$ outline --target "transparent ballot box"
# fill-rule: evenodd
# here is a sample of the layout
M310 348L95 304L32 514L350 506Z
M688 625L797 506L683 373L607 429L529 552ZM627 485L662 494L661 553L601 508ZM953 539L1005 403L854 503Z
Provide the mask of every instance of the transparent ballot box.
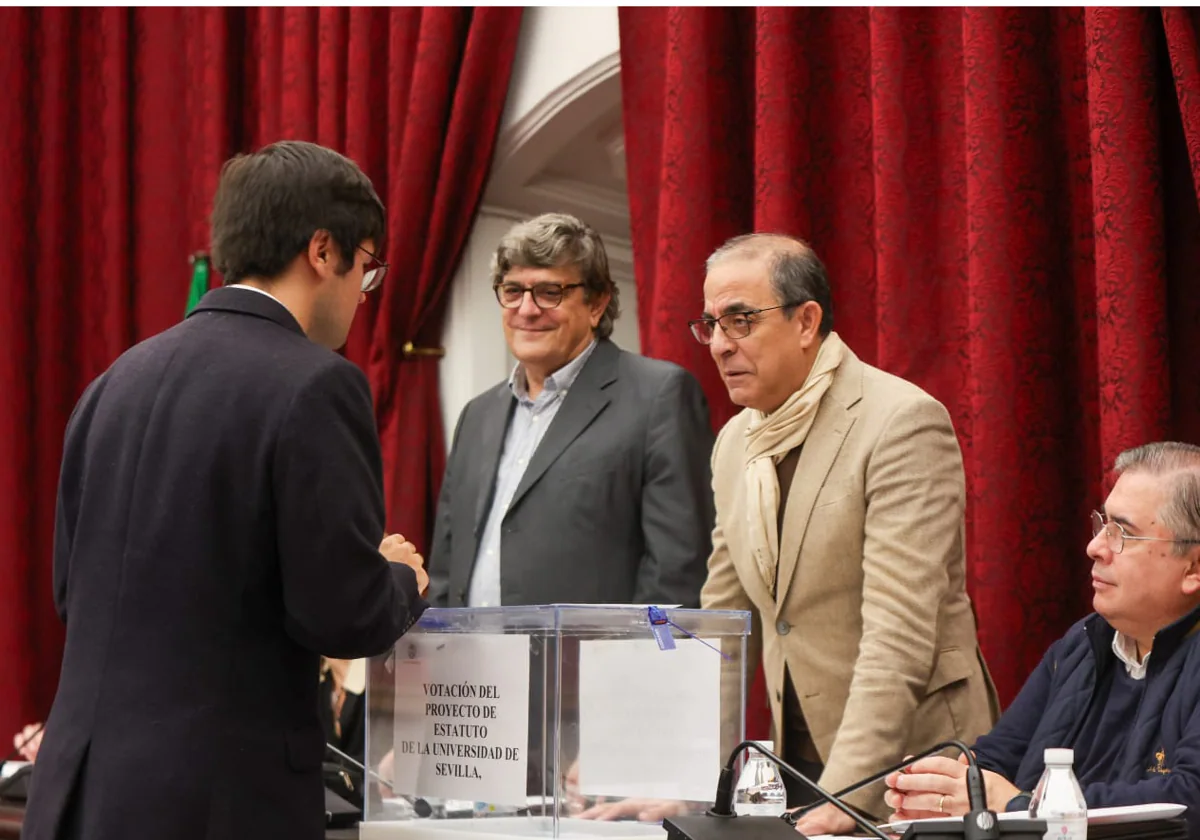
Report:
M368 663L366 761L371 771L360 832L362 840L425 837L441 840L520 837L664 838L663 816L701 812L711 805L721 767L730 750L742 739L745 701L745 644L750 628L749 613L624 606L556 606L429 610L389 653Z

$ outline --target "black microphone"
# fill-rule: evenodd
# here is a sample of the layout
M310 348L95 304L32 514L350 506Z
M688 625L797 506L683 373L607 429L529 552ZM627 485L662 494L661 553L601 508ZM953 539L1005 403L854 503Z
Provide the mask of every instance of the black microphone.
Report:
M670 840L771 840L772 835L791 840L802 836L787 821L774 817L758 817L738 816L733 808L734 766L738 757L745 748L752 748L768 758L781 770L804 785L847 815L865 832L880 840L891 840L888 836L842 801L837 796L826 791L775 754L754 741L742 741L731 753L720 773L714 804L703 816L671 817L662 822Z
M412 806L416 815L422 818L429 817L432 813L432 807L425 798L408 796L396 790L392 781L385 779L377 773L336 747L326 742L326 748L379 782L388 787L397 797L406 801Z
M953 739L942 742L847 787L833 795L840 798L881 780L893 773L904 769L925 758L951 748L957 750L967 761L966 783L969 812L964 815L961 829L942 823L913 821L903 836L907 840L918 836L931 839L952 837L967 840L998 840L1002 837L1017 840L1021 835L1041 837L1045 831L1045 820L1016 819L1000 821L994 811L989 808L981 769L972 750L959 740ZM786 820L794 825L798 816L815 806L809 805L786 814Z

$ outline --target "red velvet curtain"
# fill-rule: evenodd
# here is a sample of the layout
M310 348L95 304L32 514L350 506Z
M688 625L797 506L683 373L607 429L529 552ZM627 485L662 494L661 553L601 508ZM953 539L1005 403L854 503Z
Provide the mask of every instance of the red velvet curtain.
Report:
M690 338L685 322L702 308L703 258L728 236L755 230L789 232L809 239L828 264L834 288L836 329L861 358L923 386L949 408L961 439L968 485L969 585L979 612L982 646L1007 703L1051 641L1088 609L1087 514L1108 492L1104 473L1118 450L1154 439L1200 440L1200 355L1194 346L1200 319L1200 213L1200 12L1185 9L835 8L621 9L624 117L643 352L683 364L702 378L718 426L734 412L707 352ZM763 733L761 683L752 702L751 729Z
M62 432L82 388L130 345L179 321L183 314L190 278L187 256L208 245L207 218L221 163L229 156L280 139L309 139L343 151L362 165L389 209L386 257L393 267L388 279L359 314L346 353L369 373L383 445L389 525L424 546L444 460L435 357L405 350L435 349L440 342L443 298L478 207L508 86L520 19L519 8L2 9L0 23L10 42L0 55L0 152L0 222L14 240L8 268L0 273L5 306L0 309L0 708L0 741L19 724L45 716L56 684L63 632L53 611L49 580L53 515Z

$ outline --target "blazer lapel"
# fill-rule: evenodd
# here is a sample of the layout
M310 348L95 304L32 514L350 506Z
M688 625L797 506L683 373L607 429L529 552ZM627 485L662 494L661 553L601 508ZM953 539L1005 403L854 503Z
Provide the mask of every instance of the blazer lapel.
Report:
M475 544L470 555L473 561L475 552L486 521L494 491L496 478L507 430L516 401L506 382L497 389L492 402L487 408L480 435L479 456L476 468L478 472L473 485L479 488L474 517L474 532Z
M608 340L601 340L583 367L534 453L510 503L509 510L513 509L545 472L606 407L612 398L603 390L616 379L616 365L619 349Z
M821 403L800 455L787 500L781 534L777 592L775 602L777 613L786 600L798 564L800 551L817 497L856 418L852 410L861 397L862 367L858 359L847 348L846 355Z

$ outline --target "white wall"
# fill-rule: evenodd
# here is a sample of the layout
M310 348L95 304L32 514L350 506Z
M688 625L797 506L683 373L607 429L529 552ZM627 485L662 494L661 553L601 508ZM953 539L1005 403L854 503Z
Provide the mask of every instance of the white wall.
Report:
M504 232L529 214L485 204L477 218L450 289L443 343L446 352L440 366L440 392L447 447L462 409L470 399L506 378L514 362L504 341L500 312L489 283L490 258ZM617 7L533 7L525 9L506 109L502 118L499 147L512 135L520 121L550 97L561 94L562 87L603 60L619 54ZM614 341L625 350L638 351L637 305L628 242L606 239L613 276L621 291L622 314L614 329Z
M606 57L619 52L619 33L617 7L528 7L524 10L519 41L506 108L501 124L501 132L509 128L536 107L540 102L564 83Z
M487 388L506 378L511 368L511 360L503 334L500 311L489 281L490 258L500 239L513 223L512 219L484 211L479 214L464 251L464 255L450 287L448 307L443 336L445 352L440 369L440 393L447 448L449 447L458 415L469 400Z

